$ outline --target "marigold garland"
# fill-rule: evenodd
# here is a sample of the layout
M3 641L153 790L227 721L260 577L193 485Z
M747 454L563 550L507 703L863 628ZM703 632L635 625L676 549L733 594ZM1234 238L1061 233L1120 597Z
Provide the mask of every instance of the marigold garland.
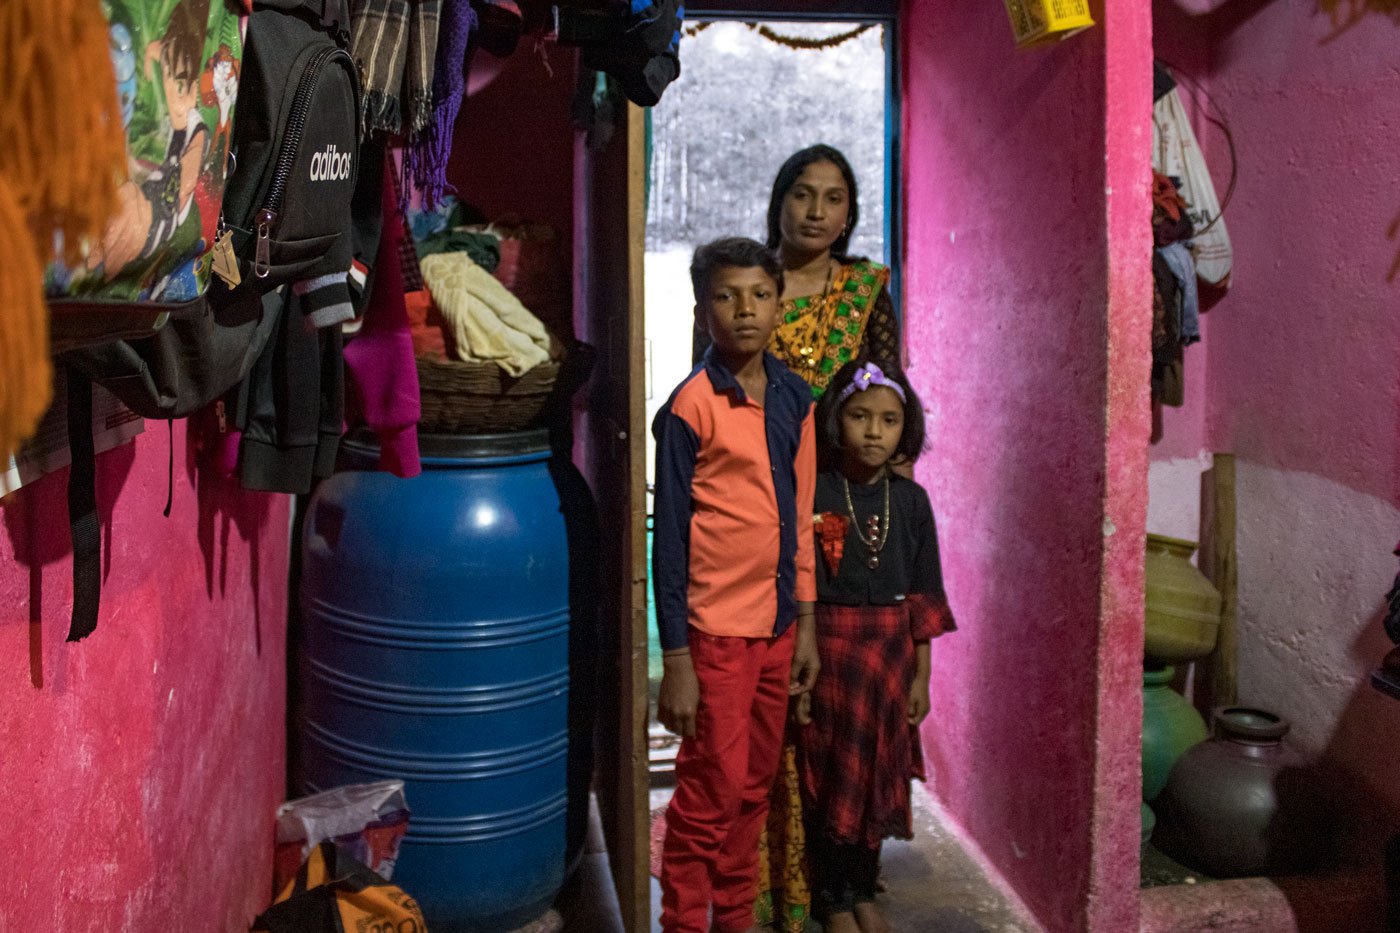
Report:
M845 32L821 39L813 39L781 35L765 24L745 24L766 39L796 50L822 50L836 47L860 36L872 28L874 24L865 24Z
M875 24L868 23L829 37L817 39L782 35L765 24L748 22L742 25L768 40L792 49L805 51L822 50L836 47L856 38L873 28ZM686 27L683 34L689 37L694 37L713 25L715 21L706 21Z

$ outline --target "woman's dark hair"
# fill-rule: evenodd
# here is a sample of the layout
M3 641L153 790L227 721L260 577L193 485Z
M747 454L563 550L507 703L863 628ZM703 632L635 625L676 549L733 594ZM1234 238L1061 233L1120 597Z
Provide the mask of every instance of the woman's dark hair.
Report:
M845 229L832 245L831 252L839 260L847 258L850 239L859 217L857 184L854 172L848 160L839 150L827 144L817 144L801 150L789 157L778 172L773 185L767 217L768 232L767 245L769 249L777 249L781 240L780 224L783 200L806 168L816 162L827 161L835 165L842 174L848 189L848 220Z
M838 464L841 445L840 412L844 402L838 402L843 391L850 384L865 361L853 361L845 365L834 375L817 405L815 416L823 467ZM913 462L925 448L925 420L922 405L907 377L897 366L877 364L887 378L899 385L904 393L903 411L904 419L903 430L892 459L905 462Z
M783 269L774 252L754 240L742 237L730 237L713 241L696 249L690 268L690 273L696 304L704 305L708 299L709 281L718 268L760 268L774 280L780 295L783 287Z

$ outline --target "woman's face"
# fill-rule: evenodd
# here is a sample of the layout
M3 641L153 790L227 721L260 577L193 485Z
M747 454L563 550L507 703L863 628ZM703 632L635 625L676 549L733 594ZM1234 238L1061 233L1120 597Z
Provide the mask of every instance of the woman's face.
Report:
M811 253L827 251L845 231L850 211L849 191L842 172L833 162L821 160L807 166L784 197L780 217L780 232L784 246Z

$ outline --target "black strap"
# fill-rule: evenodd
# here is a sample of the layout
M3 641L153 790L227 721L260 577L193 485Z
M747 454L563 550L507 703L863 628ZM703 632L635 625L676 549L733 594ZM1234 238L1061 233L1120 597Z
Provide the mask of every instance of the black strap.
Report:
M164 517L169 518L171 514L173 501L173 471L174 461L173 438L173 419L167 419L168 433L168 454L167 477L167 499L163 512Z
M67 382L67 423L71 462L68 486L68 503L73 556L73 598L72 617L67 642L79 641L96 629L100 597L100 538L95 489L95 453L92 429L92 383L86 375L70 366L66 368Z

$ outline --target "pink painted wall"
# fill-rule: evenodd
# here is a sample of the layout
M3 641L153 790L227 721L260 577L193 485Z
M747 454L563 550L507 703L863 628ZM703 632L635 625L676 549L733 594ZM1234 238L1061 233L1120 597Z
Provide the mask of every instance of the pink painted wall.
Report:
M1338 28L1309 1L1277 0L1242 21L1214 31L1208 87L1229 116L1239 153L1240 177L1229 215L1238 271L1226 302L1212 318L1210 437L1243 457L1275 467L1311 472L1400 505L1400 369L1395 358L1400 342L1399 285L1392 275L1400 244L1391 226L1400 214L1400 195L1394 186L1400 165L1394 130L1400 115L1400 73L1395 52L1400 26L1378 13L1363 16L1352 28ZM1230 163L1222 140L1212 135L1209 156L1214 174L1226 175Z
M1055 47L1016 52L1002 6L963 7L911 2L904 10L907 214L906 331L913 376L931 416L932 451L918 467L938 513L949 593L962 629L935 649L933 710L924 732L935 792L1048 930L1122 931L1136 928L1143 530L1146 492L1147 372L1150 299L1148 176L1150 42L1147 3L1117 1L1094 9L1101 26Z
M1212 447L1238 456L1241 699L1279 711L1293 722L1292 741L1341 765L1392 812L1400 812L1392 751L1400 742L1400 707L1371 690L1365 678L1389 645L1378 625L1381 598L1397 568L1390 551L1400 533L1400 324L1397 279L1400 155L1393 132L1400 119L1400 74L1395 53L1400 27L1376 5L1279 0L1229 3L1195 18L1173 3L1158 2L1155 16L1168 58L1194 48L1194 73L1228 115L1238 154L1240 177L1227 216L1236 255L1231 292L1208 315L1205 436ZM1230 164L1223 135L1206 134L1206 154L1220 191L1227 184ZM1339 24L1319 9L1356 9L1356 20Z
M99 458L98 495L102 513L105 579L99 629L79 644L64 643L72 597L64 470L10 496L0 512L0 732L9 740L0 764L0 812L7 814L6 897L0 911L0 929L106 933L121 930L243 930L270 899L274 811L284 790L285 640L288 513L286 498L251 494L177 464L172 517L163 518L168 450L165 425L150 421L146 435ZM185 451L185 424L176 423L176 453Z

